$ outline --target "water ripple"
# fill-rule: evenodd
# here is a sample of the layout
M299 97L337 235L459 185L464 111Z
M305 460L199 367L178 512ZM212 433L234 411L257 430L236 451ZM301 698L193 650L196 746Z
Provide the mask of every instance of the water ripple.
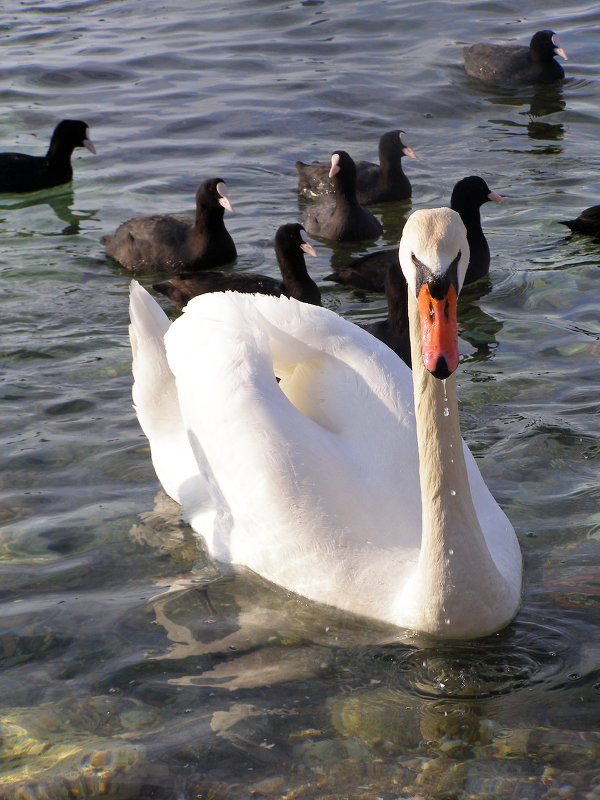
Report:
M570 640L565 630L536 622L520 620L510 631L471 644L451 645L440 643L404 652L389 648L375 654L375 660L394 666L399 686L410 692L427 699L444 698L448 699L479 700L512 693L537 684L550 685L554 677L563 671Z

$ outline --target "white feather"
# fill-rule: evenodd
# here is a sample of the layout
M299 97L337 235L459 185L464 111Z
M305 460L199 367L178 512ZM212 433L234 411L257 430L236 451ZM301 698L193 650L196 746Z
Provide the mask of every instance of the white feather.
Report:
M483 547L501 586L488 599L478 582L493 583L476 562L451 565L441 578L442 586L431 589L436 598L422 597L430 575L438 575L422 552L421 490L411 370L381 342L331 311L285 298L232 293L206 294L191 300L181 317L171 325L155 302L134 280L131 290L134 402L143 429L149 439L156 472L167 493L181 503L184 516L201 535L216 558L248 566L265 577L306 597L399 625L450 637L483 635L508 622L518 607L520 588L520 555L512 527L490 494L468 449L464 446L466 492L472 495ZM479 614L472 597L481 589L484 608ZM456 575L465 583L463 602Z

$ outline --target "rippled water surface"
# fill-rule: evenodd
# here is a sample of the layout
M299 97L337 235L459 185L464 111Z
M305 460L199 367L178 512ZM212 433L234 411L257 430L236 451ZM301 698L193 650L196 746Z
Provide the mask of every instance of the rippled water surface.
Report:
M243 0L234 3L107 0L51 3L26 0L1 9L0 149L43 153L55 123L65 116L87 120L99 154L75 151L73 183L47 192L0 197L2 372L0 435L0 797L280 798L595 798L600 797L599 492L600 244L585 237L568 237L557 223L600 201L598 8L596 3L439 1ZM394 245L411 208L446 204L457 178L480 173L506 200L482 211L493 260L489 282L471 288L460 301L462 364L458 373L464 434L493 493L515 524L526 560L524 607L508 630L481 642L438 646L305 602L250 574L213 563L156 482L147 445L132 411L127 305L129 274L105 258L100 238L133 214L193 210L195 189L202 177L224 176L236 213L226 219L240 254L236 269L277 273L271 242L278 224L299 219L294 161L326 158L335 147L374 161L380 134L401 126L420 159L405 166L413 185L413 202L377 209L386 230L377 247ZM460 46L478 40L527 42L535 29L556 29L569 56L563 86L483 87L464 77ZM384 315L384 297L360 294L323 281L331 266L362 248L332 250L322 243L310 265L327 305L355 321Z

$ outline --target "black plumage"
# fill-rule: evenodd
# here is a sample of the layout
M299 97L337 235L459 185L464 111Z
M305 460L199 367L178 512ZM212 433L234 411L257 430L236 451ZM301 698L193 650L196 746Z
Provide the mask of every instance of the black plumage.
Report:
M379 141L379 165L365 160L356 162L357 177L356 182L357 201L362 205L405 200L410 198L412 191L411 184L402 167L402 157L407 156L416 159L417 157L411 147L407 144L404 131L394 130L382 135ZM310 199L333 194L334 188L329 176L330 162L313 161L310 165L297 160L296 165L299 174L298 183L299 194Z
M488 81L500 81L504 80L526 82L553 82L564 78L564 69L555 59L556 54L567 60L567 55L561 46L557 34L550 30L543 30L535 33L530 42L529 46L479 43L463 48L463 53L466 73L472 77Z
M0 153L0 192L28 192L41 190L66 183L72 180L73 174L71 156L74 149L78 147L84 147L94 154L97 152L89 136L89 128L85 122L78 120L62 120L54 129L47 153L43 157L13 152Z
M388 308L387 318L361 326L392 349L410 368L411 364L411 353L408 314L408 288L406 280L402 272L398 258L395 263L391 263L387 269L385 281L385 291Z
M347 152L340 150L332 154L329 174L334 187L335 203L326 198L311 206L303 215L303 224L309 234L336 241L344 242L378 238L383 231L382 226L370 211L359 204L356 193L356 165Z
M465 280L465 286L486 275L489 271L490 259L489 246L481 226L480 209L483 204L491 200L498 202L502 199L499 194L491 190L485 181L480 176L467 176L456 183L451 196L450 207L459 213L466 229L470 250L470 258ZM392 248L373 252L354 260L345 267L339 269L328 275L325 279L370 291L383 292L385 288L385 280L388 269L398 261L398 248Z
M220 178L212 178L202 183L196 192L196 215L179 214L167 215L156 214L137 217L122 224L114 234L101 237L108 255L130 271L165 271L177 273L216 268L233 262L237 256L235 244L224 223L224 210L233 211L227 192L226 183Z
M577 218L567 221L561 221L561 224L566 225L572 232L581 233L600 238L600 205L595 205L582 211Z
M315 250L305 236L304 229L299 223L289 223L279 227L275 236L274 247L282 278L281 280L268 276L255 273L203 271L195 274L184 274L164 282L154 284L153 288L168 297L180 310L195 296L209 292L222 291L233 291L265 294L278 296L283 295L316 305L321 305L321 297L319 289L308 273L306 266L304 254L317 255Z

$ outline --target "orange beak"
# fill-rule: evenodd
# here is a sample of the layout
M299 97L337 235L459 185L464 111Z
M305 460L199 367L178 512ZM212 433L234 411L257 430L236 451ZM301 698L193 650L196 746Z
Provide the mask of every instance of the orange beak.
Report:
M422 357L425 366L436 378L445 379L456 370L459 361L457 315L457 293L454 285L450 287L445 297L441 299L432 298L428 285L424 283L419 291L418 302L421 324Z

